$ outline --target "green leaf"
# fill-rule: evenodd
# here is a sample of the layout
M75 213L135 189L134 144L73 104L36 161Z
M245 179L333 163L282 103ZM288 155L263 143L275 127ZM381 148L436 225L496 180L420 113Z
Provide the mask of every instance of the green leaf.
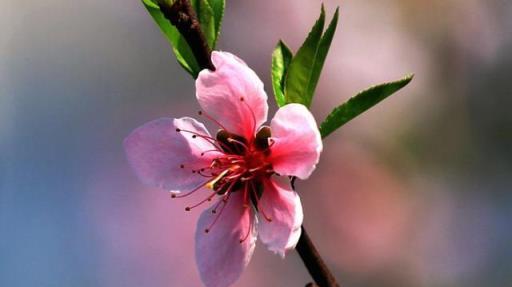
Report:
M284 94L284 89L285 79L289 65L291 61L293 56L291 51L284 42L280 40L276 46L272 55L272 70L271 72L273 89L276 102L278 105L280 107L286 104L286 100Z
M214 14L213 9L207 0L194 0L190 2L196 12L197 17L201 25L201 29L207 41L208 45L213 50L215 47L217 36L216 26Z
M338 21L339 13L339 7L338 7L329 25L321 39L318 45L317 51L311 74L311 75L307 90L307 96L310 103L312 99L323 67L323 66L331 44L334 35L336 30Z
M397 81L382 84L374 86L357 94L357 95L353 97L343 104L335 108L320 125L320 132L323 138L324 138L343 125L394 93L396 92L405 86L412 80L414 75L409 75L402 79Z
M215 29L216 35L215 37L216 41L220 33L222 25L222 22L224 14L225 4L225 0L208 0L208 2L213 12L215 25ZM214 45L213 44L212 49L216 46Z
M166 37L168 41L171 45L174 53L178 61L182 67L194 77L196 77L200 70L201 70L189 46L183 38L179 32L164 16L159 7L156 3L151 0L142 0L144 5L157 24L160 28L162 32Z
M325 19L325 11L323 5L322 6L320 16L312 28L306 39L293 58L289 66L288 72L285 83L285 95L286 103L300 103L308 107L310 107L311 99L307 94L307 88L311 79L319 42L322 36Z
M313 27L306 39L291 62L286 76L284 96L286 103L300 103L308 107L311 105L312 99L327 55L337 26L339 15L339 9L338 7L325 33L323 33L323 29L325 21L325 12L323 4L322 6L320 16Z
M201 70L197 62L191 49L186 41L175 27L164 16L155 0L142 0L144 5L172 46L174 54L181 66L195 78ZM210 48L214 50L220 32L225 5L225 0L192 0L191 3L195 10L203 32Z

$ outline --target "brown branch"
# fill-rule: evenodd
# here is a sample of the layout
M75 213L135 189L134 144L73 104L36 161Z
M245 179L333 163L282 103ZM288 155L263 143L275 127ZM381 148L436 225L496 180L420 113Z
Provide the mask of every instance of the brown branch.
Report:
M335 278L328 268L315 247L306 231L302 225L302 232L297 245L295 249L296 249L309 272L312 277L316 283L320 287L337 287L341 286L337 283ZM305 286L310 287L315 286L312 282Z
M170 5L167 0L159 0L158 4L163 14L178 30L185 39L192 51L197 62L202 69L208 69L214 71L215 68L211 60L211 50L201 29L201 27L196 14L189 0L176 0Z

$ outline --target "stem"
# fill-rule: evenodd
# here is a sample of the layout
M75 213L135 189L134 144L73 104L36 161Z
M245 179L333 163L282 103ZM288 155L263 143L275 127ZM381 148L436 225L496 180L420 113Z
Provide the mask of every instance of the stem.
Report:
M159 0L158 4L163 14L178 30L185 39L191 49L198 64L203 69L208 69L214 71L215 68L211 60L211 50L208 45L205 37L202 31L196 14L189 0L176 0L170 5L167 0Z
M302 225L302 232L297 245L295 249L296 249L309 272L312 277L316 283L320 287L337 287L341 286L337 283L335 278L328 268L315 247L305 229ZM310 282L306 287L311 287L316 286Z

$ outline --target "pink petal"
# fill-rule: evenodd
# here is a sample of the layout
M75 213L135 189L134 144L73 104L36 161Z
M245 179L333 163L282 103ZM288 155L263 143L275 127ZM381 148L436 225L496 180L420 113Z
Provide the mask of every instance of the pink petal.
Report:
M261 216L258 225L258 232L261 241L267 245L268 249L284 257L286 251L295 247L301 234L301 227L303 220L303 215L301 202L297 193L292 190L288 182L284 183L278 182L273 179L264 181L264 190L261 198L259 202L260 213L263 213L272 220L270 222Z
M263 84L254 71L247 66L244 62L231 53L214 51L212 54L212 61L216 69L214 72L206 69L200 72L196 82L196 96L202 109L209 115L218 121L230 132L242 136L249 139L254 135L255 129L261 125L266 121L268 111L267 96L263 88Z
M166 189L175 192L192 190L203 183L205 179L196 173L192 173L192 169L208 166L213 158L217 153L213 152L200 156L202 152L213 148L212 144L200 137L192 138L192 133L176 132L176 128L192 131L202 135L210 136L204 125L191 118L184 117L179 119L161 118L147 123L133 131L124 141L125 152L131 165L142 182L146 184Z
M252 208L244 208L243 203L243 197L241 192L236 192L232 194L223 211L220 213L220 206L217 210L217 214L212 214L212 208L204 211L201 215L198 222L196 232L196 260L201 278L206 287L227 287L234 283L240 276L252 257L256 241L256 218ZM248 237L240 244L240 240L246 236L248 231L250 231ZM220 216L213 226L211 226L216 216ZM206 228L210 229L208 233L204 232Z
M322 142L320 134L314 118L307 108L300 104L288 104L278 110L271 122L271 129L272 133L271 142L271 154L269 159L273 166L274 171L280 174L295 176L305 179L310 176L319 160L319 157L322 150Z

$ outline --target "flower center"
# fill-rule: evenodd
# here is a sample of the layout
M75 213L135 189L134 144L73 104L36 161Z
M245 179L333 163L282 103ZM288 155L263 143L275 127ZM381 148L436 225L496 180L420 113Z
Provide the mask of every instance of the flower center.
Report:
M252 205L268 222L273 220L265 214L259 203L263 191L262 182L265 177L270 177L274 172L271 164L268 159L272 142L269 145L269 139L271 135L269 127L263 126L256 134L254 138L248 139L228 132L224 129L219 130L215 138L186 130L176 129L176 132L192 134L192 138L198 140L204 140L210 143L214 148L202 152L201 157L210 152L216 152L220 155L212 159L211 163L207 166L199 168L192 168L191 172L196 173L200 176L205 177L205 181L194 189L186 193L172 194L172 198L178 198L185 197L205 187L213 191L206 198L191 206L186 207L185 210L188 211L205 203L212 200L216 195L221 197L212 210L212 212L217 215L205 232L208 233L211 228L216 223L233 192L242 192L244 207L248 208ZM187 163L182 163L179 168L186 169L190 168ZM249 229L245 237L240 239L242 243L249 233Z
M214 159L213 166L222 171L217 178L210 183L210 187L218 192L218 194L222 194L226 192L226 187L229 187L228 183L237 182L233 187L233 191L239 190L243 183L249 181L259 181L262 177L269 176L273 173L271 164L267 162L267 158L270 152L268 144L263 144L269 140L270 132L268 128L263 127L253 140L249 143L245 138L229 133L225 130L221 130L217 133L216 140L224 153L223 157Z

